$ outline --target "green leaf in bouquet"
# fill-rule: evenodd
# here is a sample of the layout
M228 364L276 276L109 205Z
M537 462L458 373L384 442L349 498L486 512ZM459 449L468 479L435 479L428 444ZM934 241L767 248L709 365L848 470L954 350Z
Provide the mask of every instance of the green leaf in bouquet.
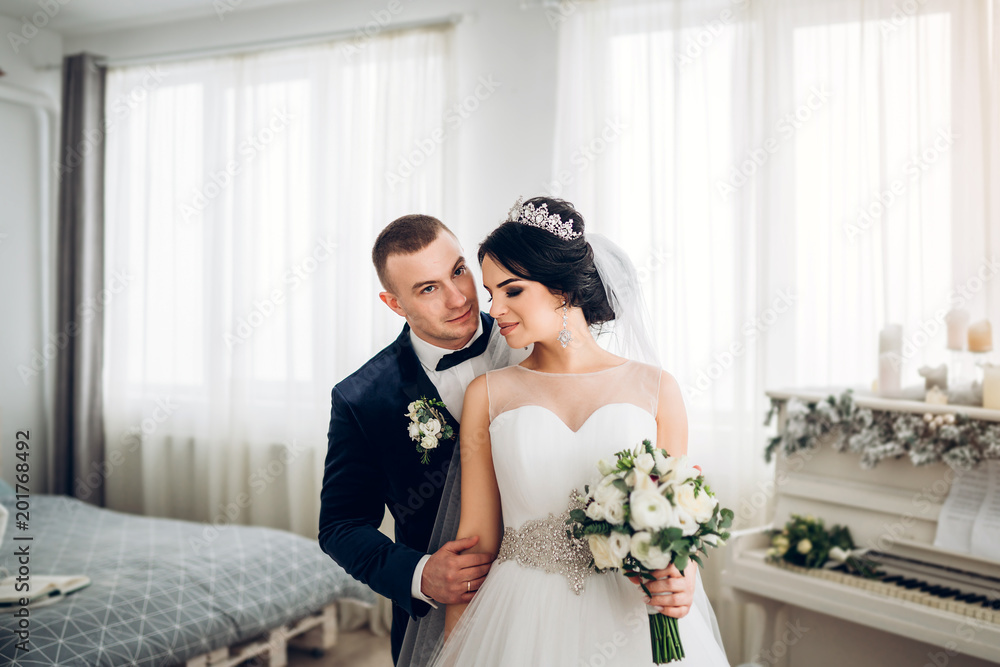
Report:
M652 533L651 539L651 545L663 550L669 550L673 541L667 534L666 529Z
M723 509L721 513L721 521L718 525L718 527L723 529L727 529L731 528L734 520L734 514L732 510L728 509Z
M581 509L574 509L570 511L570 521L577 523L582 524L586 523L587 519L585 510Z
M669 547L672 552L679 554L685 554L689 553L690 549L690 543L687 538L683 538L674 541Z
M673 563L682 574L687 565L689 560L689 556L685 554L678 553L675 557Z
M664 533L668 542L672 543L680 540L683 536L683 532L681 528L673 527L665 529Z
M616 479L612 482L612 486L627 496L629 495L631 491L626 482L622 479Z
M704 565L700 557L696 554L690 554L690 559L697 563L699 567L704 568Z
M602 522L597 522L586 525L583 529L583 535L609 535L612 531L612 527L609 523L601 521Z

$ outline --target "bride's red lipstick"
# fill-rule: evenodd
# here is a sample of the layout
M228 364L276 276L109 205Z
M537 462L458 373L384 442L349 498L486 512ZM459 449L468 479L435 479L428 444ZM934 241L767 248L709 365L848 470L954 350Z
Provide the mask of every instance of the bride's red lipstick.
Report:
M514 330L519 323L500 323L499 326L501 334L506 337L510 332Z

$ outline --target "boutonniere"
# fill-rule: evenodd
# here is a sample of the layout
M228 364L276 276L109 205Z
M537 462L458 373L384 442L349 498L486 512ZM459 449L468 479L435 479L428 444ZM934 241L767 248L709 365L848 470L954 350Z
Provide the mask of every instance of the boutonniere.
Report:
M409 404L407 415L410 419L409 434L412 440L417 442L416 450L421 454L421 464L429 464L429 452L439 446L441 440L447 440L455 437L454 430L445 420L441 411L446 407L441 400L423 397Z

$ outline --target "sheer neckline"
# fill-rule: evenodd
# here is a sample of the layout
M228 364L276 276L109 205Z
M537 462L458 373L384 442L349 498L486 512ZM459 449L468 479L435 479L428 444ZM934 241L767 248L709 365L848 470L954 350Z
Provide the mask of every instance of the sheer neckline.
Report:
M563 376L570 377L587 376L599 374L614 370L620 369L633 362L631 359L626 359L623 363L604 369L596 371L577 373L556 373L536 370L525 367L520 364L513 366L515 368L530 372L548 376Z

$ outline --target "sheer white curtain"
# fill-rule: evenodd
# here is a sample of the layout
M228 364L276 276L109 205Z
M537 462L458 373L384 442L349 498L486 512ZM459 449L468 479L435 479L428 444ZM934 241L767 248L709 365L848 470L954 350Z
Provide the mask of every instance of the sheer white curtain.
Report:
M796 386L869 385L877 374L877 332L887 321L904 324L909 341L919 328L931 334L928 342L917 336L903 379L915 383L919 365L943 361L944 328L936 319L992 256L1000 258L1000 211L997 206L997 56L990 49L991 4L972 0L753 0L678 0L647 2L580 2L561 25L556 155L550 192L576 203L594 228L624 243L643 272L665 366L685 388L690 427L689 449L744 526L763 524L768 514L758 501L772 475L763 462L765 389ZM1000 320L1000 283L995 279L964 293L973 318ZM718 590L718 558L707 575L710 594Z
M107 248L109 281L117 271L126 285L108 306L106 392L108 505L116 509L213 522L220 531L232 523L275 526L315 537L332 386L369 356L371 341L390 339L398 322L376 316L375 281L369 260L347 249L369 246L379 230L397 215L417 211L441 215L443 154L438 145L417 152L442 125L450 88L450 31L432 29L381 36L347 48L336 43L236 57L111 70L108 78L109 114L114 124L107 146Z

